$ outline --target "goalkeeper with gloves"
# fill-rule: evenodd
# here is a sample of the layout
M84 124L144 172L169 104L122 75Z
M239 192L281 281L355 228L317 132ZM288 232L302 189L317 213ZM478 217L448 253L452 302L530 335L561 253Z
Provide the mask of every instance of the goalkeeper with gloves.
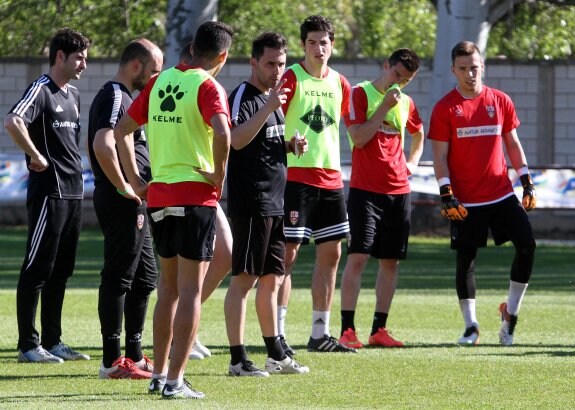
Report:
M511 345L519 311L532 271L536 244L527 212L535 208L536 200L534 185L527 166L526 158L516 131L519 124L514 105L509 96L499 90L485 86L482 82L484 64L477 46L468 40L457 44L452 51L452 71L457 81L457 86L437 102L432 112L428 137L432 142L435 174L440 188L441 214L451 221L451 248L456 250L456 286L460 307L465 323L465 332L458 342L461 346L478 344L480 331L475 306L475 261L478 247L486 247L489 230L497 246L511 240L515 249L515 254L510 271L510 280L507 300L500 304L501 327L498 335L501 345ZM516 197L509 179L503 145L514 168L519 176L524 190L521 203Z

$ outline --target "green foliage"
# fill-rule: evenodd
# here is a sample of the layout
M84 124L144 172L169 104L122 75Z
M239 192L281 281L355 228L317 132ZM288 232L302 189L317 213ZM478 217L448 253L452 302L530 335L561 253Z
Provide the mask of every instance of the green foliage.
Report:
M388 57L395 49L404 47L411 48L422 58L432 58L434 54L437 14L431 2L427 0L413 0L408 2L400 0L354 0L354 12L360 32L361 52L360 56L369 57Z
M299 30L301 24L306 17L316 14L321 14L331 20L336 29L333 56L339 56L354 57L345 54L345 45L352 37L350 25L351 9L351 0L320 0L306 4L283 0L271 2L267 1L257 1L247 2L243 0L220 0L218 7L218 19L231 25L235 29L234 44L230 52L233 57L246 57L251 55L251 43L256 36L264 31L279 31L287 38L290 56L303 56L300 39Z
M572 56L575 49L573 34L575 30L575 6L561 6L542 1L519 4L512 14L506 19L495 24L491 31L487 51L488 57L501 56L516 59L549 59L566 58Z
M146 37L162 46L164 39L164 23L167 7L167 0L59 0L55 1L45 0L9 0L0 2L0 55L16 57L46 55L50 39L57 29L63 27L70 27L89 37L94 42L89 52L89 57L117 57L128 41L138 37Z
M288 38L291 58L303 56L299 38L299 26L306 17L313 14L322 14L329 18L336 26L336 41L333 56L350 59L360 57L383 58L396 48L407 47L414 49L421 58L432 58L434 53L437 17L433 2L428 0L320 0L306 3L287 0L266 1L262 0L218 0L218 19L232 25L237 32L231 54L235 57L249 57L253 38L265 30L280 31ZM66 26L76 29L94 40L88 57L118 57L128 40L144 36L162 46L165 38L165 22L168 0L0 0L0 56L26 57L46 54L47 44L56 29ZM517 59L549 59L570 57L574 53L575 6L568 6L549 1L530 1L519 4L509 18L495 24L490 35L487 53L490 57L502 55Z
M385 57L398 47L411 47L423 58L434 58L437 14L431 0L323 0L306 4L283 0L271 2L247 2L240 0L219 0L219 19L232 25L238 32L231 53L234 57L249 56L251 42L256 35L265 30L281 31L288 38L291 56L301 56L298 27L306 16L318 13L330 18L336 27L337 40L334 56L349 58L365 57L376 58ZM522 59L537 59L564 58L572 55L573 30L575 26L575 6L559 5L544 1L520 3L511 17L495 25L489 38L488 56L506 55L511 58Z
M421 57L433 57L434 48L436 13L431 2L427 0L415 0L408 2L397 0L321 0L306 4L283 0L271 2L246 2L242 0L219 0L218 18L234 27L236 34L231 52L232 56L249 56L251 51L251 41L260 33L267 30L280 31L288 38L290 56L302 56L303 52L300 45L299 28L305 18L314 14L322 14L331 20L336 28L336 40L333 56L346 58L369 57L379 58L387 56L395 49L401 47L414 48Z

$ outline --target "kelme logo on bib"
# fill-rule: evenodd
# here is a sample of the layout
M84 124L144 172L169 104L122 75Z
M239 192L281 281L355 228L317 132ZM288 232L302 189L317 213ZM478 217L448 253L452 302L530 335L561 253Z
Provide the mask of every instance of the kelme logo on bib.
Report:
M333 124L334 124L335 120L328 115L322 108L319 104L314 109L303 115L300 119L306 124L314 131L317 133L319 133Z

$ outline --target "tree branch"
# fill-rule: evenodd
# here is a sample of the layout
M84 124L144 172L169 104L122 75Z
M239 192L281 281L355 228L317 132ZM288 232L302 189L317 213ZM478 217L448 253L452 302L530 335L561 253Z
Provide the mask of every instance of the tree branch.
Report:
M575 0L490 0L489 3L488 23L492 25L508 16L513 10L516 6L522 3L535 3L536 1L540 1L559 6L575 6ZM434 5L437 1L433 1Z

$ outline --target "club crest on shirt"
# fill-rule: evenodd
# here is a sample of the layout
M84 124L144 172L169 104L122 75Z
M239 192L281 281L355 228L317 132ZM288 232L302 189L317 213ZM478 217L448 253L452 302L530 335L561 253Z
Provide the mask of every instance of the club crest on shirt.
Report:
M144 225L144 215L142 214L138 214L137 217L137 229L141 231Z
M485 107L488 115L489 115L490 118L493 118L495 114L495 107L491 105L489 105Z
M290 211L289 218L292 225L294 225L298 222L299 218L299 212L297 211Z
M310 127L314 131L319 134L325 129L335 123L335 120L326 112L323 109L319 104L317 106L302 116L300 120Z

